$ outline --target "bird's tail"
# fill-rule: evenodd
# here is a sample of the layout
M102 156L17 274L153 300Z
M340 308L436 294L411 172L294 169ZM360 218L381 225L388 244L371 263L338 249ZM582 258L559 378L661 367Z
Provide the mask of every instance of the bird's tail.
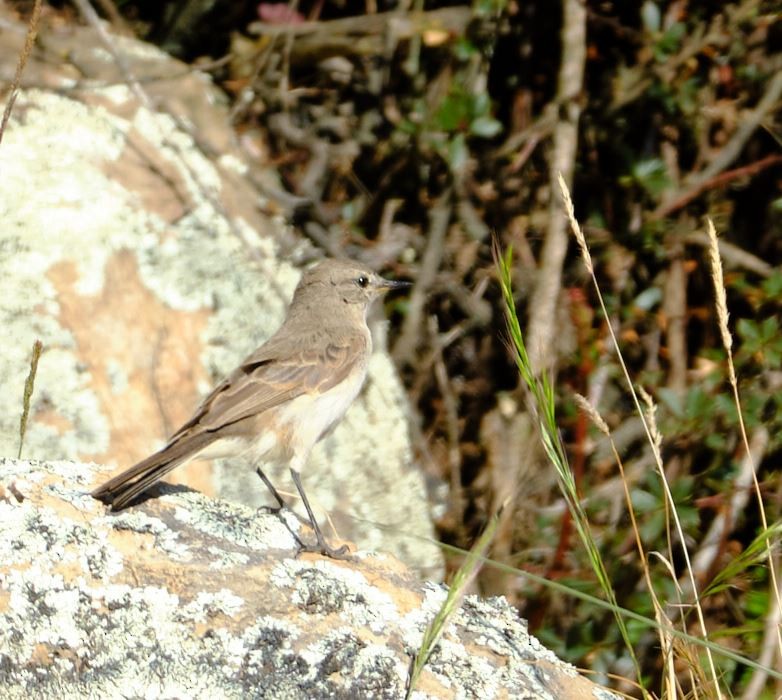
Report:
M122 509L175 468L194 457L216 439L214 433L203 432L194 434L181 436L171 442L159 451L114 477L92 491L91 495L109 505L113 511Z

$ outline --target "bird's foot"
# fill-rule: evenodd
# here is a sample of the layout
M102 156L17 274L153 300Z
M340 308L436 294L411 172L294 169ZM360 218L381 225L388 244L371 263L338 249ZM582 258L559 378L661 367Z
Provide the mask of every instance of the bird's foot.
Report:
M310 545L303 543L300 544L299 554L308 552L321 554L332 559L338 560L349 561L352 559L349 548L346 544L336 548L331 547L324 539L320 539L314 544Z
M261 505L256 510L257 513L261 514L280 515L281 511L286 507L283 505L276 506L266 505Z

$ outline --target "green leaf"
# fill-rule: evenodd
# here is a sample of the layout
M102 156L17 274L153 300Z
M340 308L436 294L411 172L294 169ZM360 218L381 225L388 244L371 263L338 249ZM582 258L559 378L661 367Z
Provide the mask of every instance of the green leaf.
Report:
M742 318L737 323L736 329L740 337L749 344L749 343L757 340L759 336L757 325L755 322L748 319Z
M660 504L659 499L652 494L644 490L638 489L634 489L631 493L631 501L634 509L640 513L644 513L649 512L659 507Z
M776 317L770 316L761 323L761 329L764 343L772 341L779 336L779 324Z
M661 22L661 15L660 10L656 3L655 3L650 0L646 0L641 7L641 16L644 27L650 34L655 34L660 30Z
M458 60L467 61L478 52L478 51L474 44L467 37L460 37L455 43L453 49L454 54Z
M466 141L463 134L456 134L451 140L448 145L447 154L447 158L450 169L454 172L460 171L464 166L467 161L469 155L469 151L466 145Z
M632 169L632 174L636 182L648 192L652 197L656 197L671 186L671 181L668 175L666 166L662 160L658 158L651 158L653 159L642 160L635 163Z
M474 95L472 105L472 116L478 118L476 117L486 116L490 114L491 103L488 94L485 92L481 92Z
M684 410L682 399L680 393L665 387L660 387L657 392L657 396L661 403L668 408L673 415L677 417L682 417Z
M649 519L640 526L639 530L642 540L646 542L656 540L660 535L662 533L666 523L665 516L661 509L655 512L649 518Z
M782 299L782 273L775 271L761 283L762 289L770 300L778 300ZM782 202L782 198L778 201Z
M634 300L633 303L636 307L645 311L648 311L655 307L662 299L662 290L658 287L649 287L638 295Z
M711 432L706 434L704 442L707 447L712 450L717 452L724 451L726 447L726 441L725 436L717 432Z
M492 138L502 131L502 124L497 120L489 116L483 116L477 118L470 123L470 132L477 136L485 138Z
M681 22L677 22L670 27L662 36L654 47L655 58L661 62L679 49L682 40L687 32L687 28L685 24Z
M452 92L445 97L436 112L434 119L434 125L436 129L451 133L465 129L469 124L471 117L471 99L467 96L459 92Z

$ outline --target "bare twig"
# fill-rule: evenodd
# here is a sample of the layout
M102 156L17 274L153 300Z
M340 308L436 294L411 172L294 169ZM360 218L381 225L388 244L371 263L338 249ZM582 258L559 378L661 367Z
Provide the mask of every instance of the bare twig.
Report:
M111 24L114 31L129 36L134 36L133 32L118 10L113 0L95 0L103 11Z
M434 373L443 402L448 440L448 459L451 485L450 494L452 506L460 515L462 511L461 466L460 434L458 420L458 402L450 382L442 353L442 342L440 338L438 324L436 316L429 316L429 333L434 355Z
M121 76L117 79L79 79L64 85L52 86L40 80L22 80L20 86L27 89L32 88L45 89L58 94L67 94L90 90L94 90L121 85L128 85L125 77ZM229 54L211 61L204 61L177 71L159 75L145 75L137 78L137 82L141 85L147 85L167 82L171 83L179 81L197 73L207 73L218 69L227 64L233 58ZM46 48L46 43L43 35L38 41Z
M745 115L732 137L709 164L699 172L692 174L685 179L684 191L673 199L669 198L658 206L651 215L651 219L659 219L684 206L705 191L714 187L722 186L739 177L750 176L782 160L782 156L775 154L768 156L760 161L727 173L722 173L740 154L750 137L770 112L774 110L782 96L782 70L777 70L754 109Z
M326 38L347 37L355 46L360 44L360 37L370 35L382 36L391 29L397 38L403 40L422 34L426 31L439 29L459 35L468 24L474 13L469 7L453 6L427 11L401 11L397 10L375 14L360 15L330 20L281 24L271 24L256 22L249 25L249 33L267 36L278 36L290 33L297 37L314 35L322 37L323 42Z
M519 149L530 143L535 144L549 136L554 129L557 122L558 106L556 102L550 102L543 110L541 116L526 128L511 135L494 153L494 157L506 157L517 153ZM518 154L514 156L514 160L521 159ZM515 163L513 165L521 166Z
M539 373L545 364L553 362L556 356L551 350L556 330L554 318L561 285L562 268L567 250L568 240L566 229L566 219L557 196L557 177L560 172L568 184L572 181L578 134L578 126L581 109L578 99L582 89L586 52L586 12L584 3L579 0L563 0L562 56L558 82L557 102L562 106L561 117L554 128L552 155L550 161L550 182L549 223L543 247L537 280L528 305L529 321L527 332L531 366Z
M72 0L84 19L97 33L106 50L110 53L127 84L141 104L148 109L153 109L150 99L135 77L123 55L116 49L116 44L106 30L102 21L88 0Z
M686 322L687 304L687 275L683 259L683 247L680 241L674 239L672 246L672 253L664 287L663 310L665 317L665 329L667 340L668 358L670 365L668 387L681 396L686 388L687 358Z
M340 245L329 233L324 226L315 221L309 221L304 225L302 229L306 236L310 238L312 242L324 250L329 256L337 258L344 257L344 255Z
M398 338L392 350L392 354L398 365L411 361L416 350L428 292L434 283L444 254L445 237L452 212L452 190L448 188L430 210L430 223L426 249L423 255L417 279L410 295L408 309Z
M724 187L734 180L747 177L751 177L768 168L782 161L782 154L771 154L751 164L720 173L706 179L696 176L696 181L686 188L684 192L673 200L658 206L650 216L652 220L662 218L682 208L708 190ZM721 153L725 152L724 148Z

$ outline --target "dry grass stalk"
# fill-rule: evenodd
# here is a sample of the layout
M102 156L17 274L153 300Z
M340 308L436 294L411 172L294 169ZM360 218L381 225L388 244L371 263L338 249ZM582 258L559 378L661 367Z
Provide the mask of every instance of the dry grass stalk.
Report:
M743 417L732 351L732 337L728 325L729 314L727 304L723 270L716 231L712 219L707 219L707 231L709 239L709 256L712 270L711 275L715 291L717 317L721 338L727 354L728 374L734 397L743 444L748 459L752 459L752 454ZM769 573L778 611L782 611L782 596L775 569L771 543L767 539L766 544ZM768 531L768 524L761 490L757 478L757 465L753 464L751 469L754 489L756 495L762 527ZM782 658L782 627L777 627L777 642L779 654Z
M667 503L671 510L673 521L685 564L685 568L692 594L694 607L703 639L708 640L708 634L705 619L699 597L699 591L695 578L680 518L676 510L675 502L665 474L660 451L660 436L655 427L653 433L645 412L642 408L639 399L620 349L617 337L610 323L607 327L632 398L642 422L651 447ZM571 197L564 179L560 174L558 179L571 227L578 243L594 285L601 310L605 318L609 317L602 294L595 275L591 257L589 253L583 233L575 217ZM711 649L706 646L706 652L711 680L716 697L722 700L722 693Z

